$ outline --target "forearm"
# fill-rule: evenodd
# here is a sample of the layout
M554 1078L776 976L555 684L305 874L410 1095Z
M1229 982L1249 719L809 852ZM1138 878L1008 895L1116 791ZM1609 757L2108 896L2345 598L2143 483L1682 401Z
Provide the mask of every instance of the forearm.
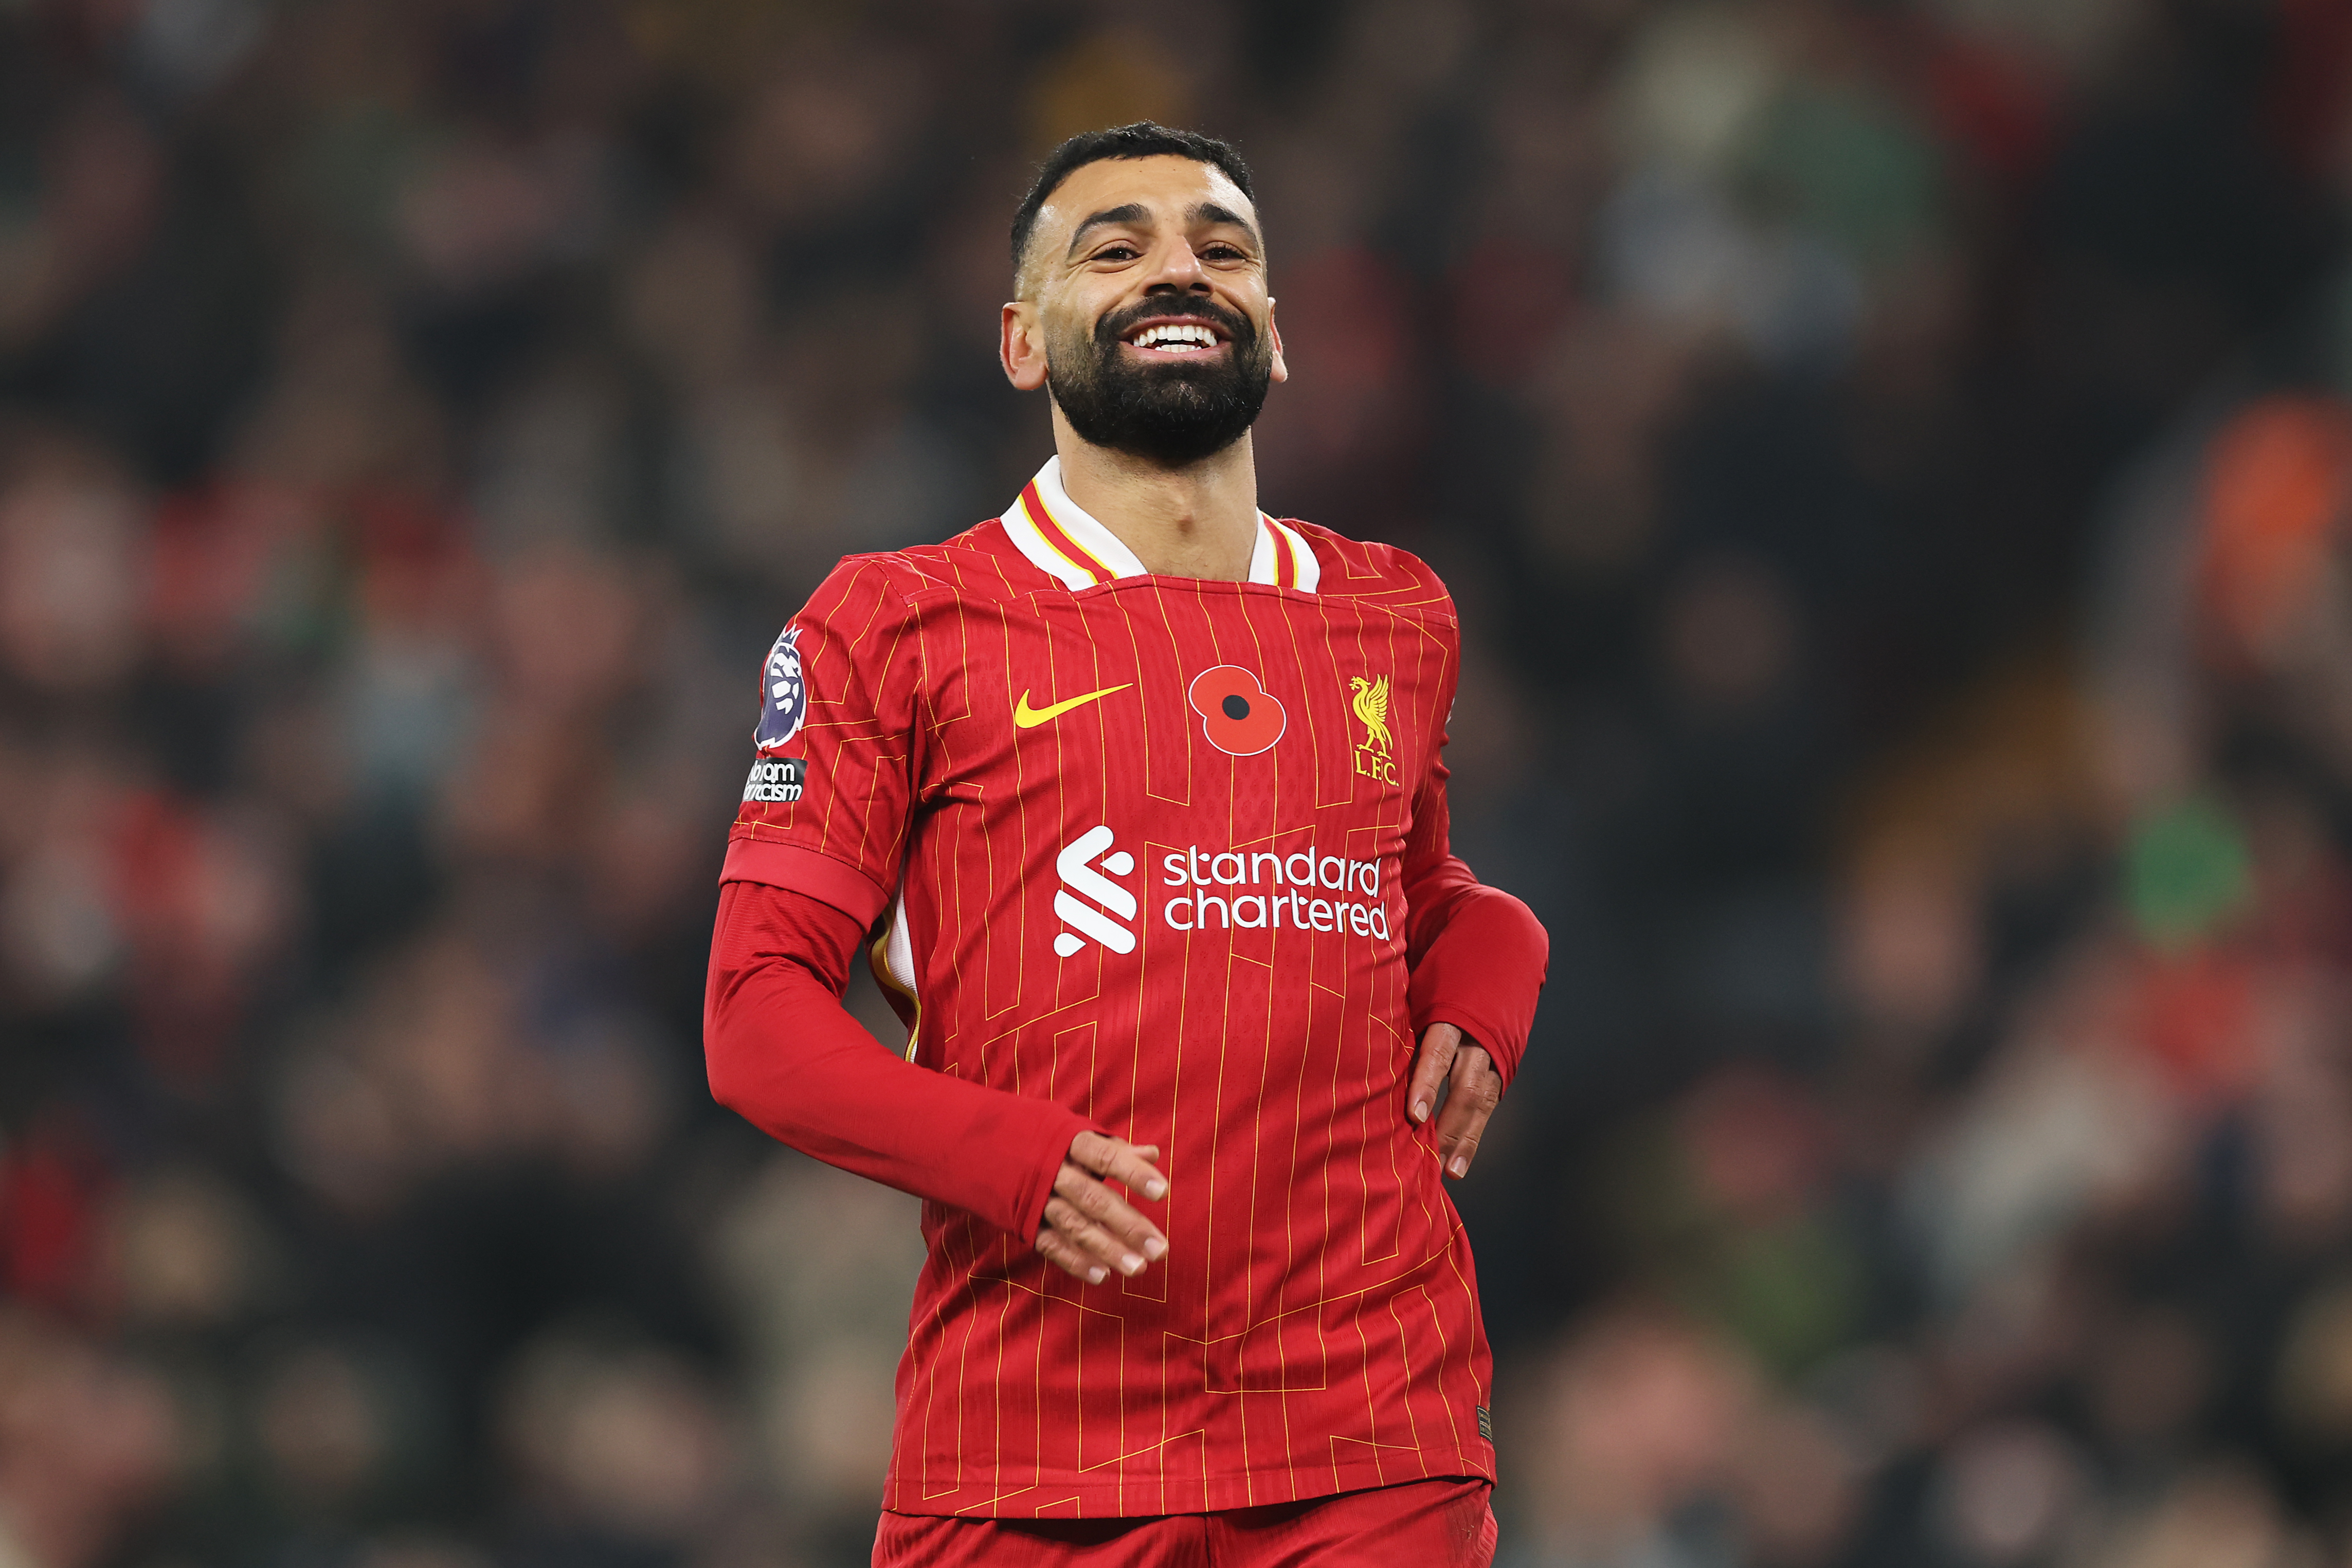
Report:
M723 886L706 1002L704 1045L713 1097L780 1141L843 1169L966 1211L1024 1239L1035 1235L1055 1173L1086 1119L1053 1102L1013 1095L912 1065L884 1048L848 1012L840 1000L848 956L860 936L852 919L797 894L747 882Z
M1489 1052L1507 1085L1518 1070L1548 967L1549 938L1527 904L1502 890L1479 883L1461 862L1449 856L1439 872L1407 889L1412 911L1408 930L1411 978L1408 998L1412 1025L1416 1037L1433 1023L1452 1023Z

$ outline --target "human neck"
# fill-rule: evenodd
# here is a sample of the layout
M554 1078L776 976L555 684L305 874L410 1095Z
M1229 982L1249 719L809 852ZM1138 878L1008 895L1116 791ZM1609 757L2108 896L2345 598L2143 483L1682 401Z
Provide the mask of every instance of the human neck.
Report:
M1258 526L1254 458L1248 434L1212 456L1181 468L1170 469L1080 439L1055 410L1055 423L1063 488L1074 503L1119 538L1150 573L1216 580L1248 581Z

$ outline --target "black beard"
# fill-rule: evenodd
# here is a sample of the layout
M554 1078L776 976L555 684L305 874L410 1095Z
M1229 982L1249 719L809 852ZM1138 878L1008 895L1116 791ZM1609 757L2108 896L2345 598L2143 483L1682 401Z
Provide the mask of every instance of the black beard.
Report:
M1270 382L1272 354L1247 318L1208 300L1160 297L1107 315L1097 322L1090 342L1070 334L1048 344L1048 388L1076 434L1088 443L1171 468L1187 466L1230 446L1249 430L1260 413ZM1135 323L1156 317L1191 318L1213 322L1232 347L1230 355L1140 364L1124 361L1121 342Z

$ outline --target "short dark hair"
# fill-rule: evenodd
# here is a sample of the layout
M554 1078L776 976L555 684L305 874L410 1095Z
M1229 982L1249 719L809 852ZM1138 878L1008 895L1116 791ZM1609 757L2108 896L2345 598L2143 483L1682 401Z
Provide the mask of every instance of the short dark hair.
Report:
M1235 148L1224 141L1196 132L1143 121L1081 133L1064 141L1041 163L1035 180L1014 214L1011 231L1011 256L1017 278L1040 211L1054 191L1075 171L1095 162L1177 156L1216 166L1246 196L1255 199L1250 170Z

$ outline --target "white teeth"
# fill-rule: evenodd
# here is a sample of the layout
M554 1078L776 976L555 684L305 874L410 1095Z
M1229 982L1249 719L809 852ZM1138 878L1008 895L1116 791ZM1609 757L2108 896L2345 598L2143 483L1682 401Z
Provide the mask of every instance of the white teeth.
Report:
M1214 347L1217 341L1214 332L1202 325L1171 324L1150 327L1135 335L1131 341L1140 348L1159 348L1164 350L1183 351Z

